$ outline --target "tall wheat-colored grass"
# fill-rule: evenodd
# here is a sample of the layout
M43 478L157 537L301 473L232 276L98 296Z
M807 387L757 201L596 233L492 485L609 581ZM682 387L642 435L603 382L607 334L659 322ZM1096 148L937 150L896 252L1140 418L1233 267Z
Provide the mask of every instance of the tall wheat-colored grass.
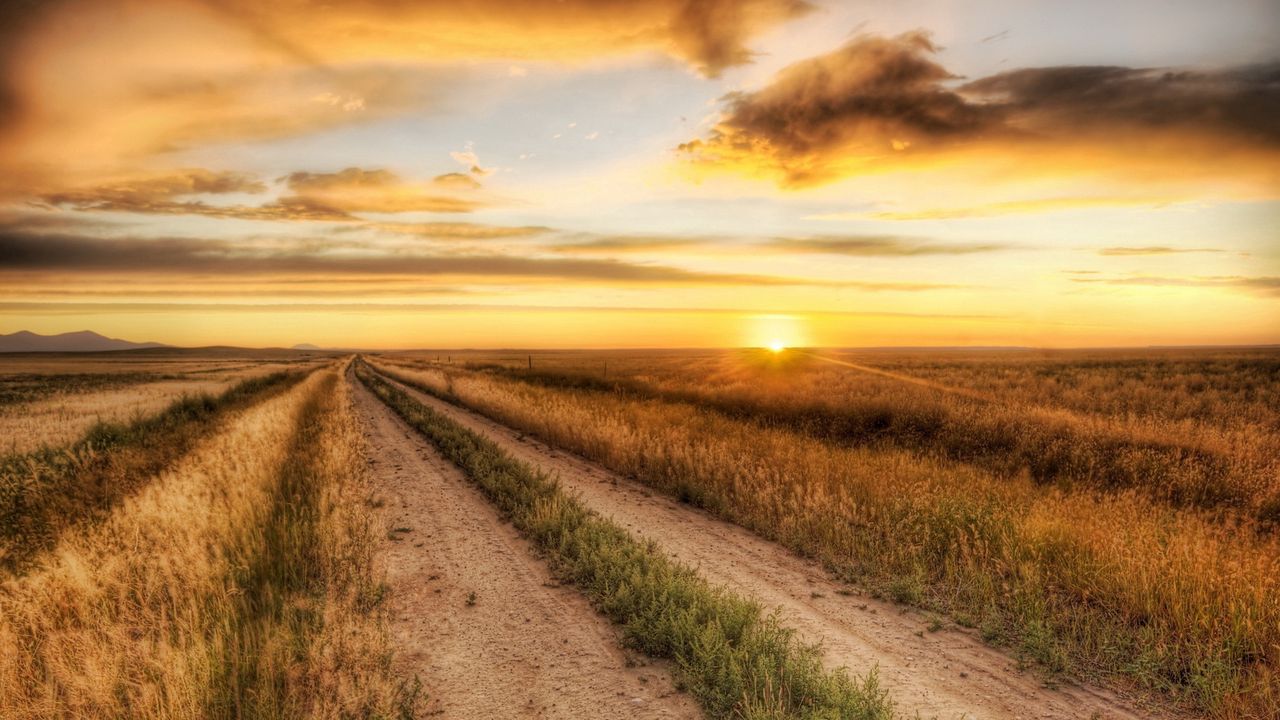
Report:
M62 446L77 440L96 423L126 421L155 413L181 397L217 394L246 379L267 374L280 368L267 365L255 365L211 373L202 371L180 376L149 377L145 375L134 375L140 382L99 382L100 387L75 381L75 376L49 376L42 381L47 391L31 401L0 405L0 455L28 453L42 448Z
M513 459L494 443L428 407L366 367L357 364L357 375L372 392L427 438L474 483L506 518L529 537L559 578L570 581L590 599L597 610L622 627L627 643L650 655L672 660L675 680L697 700L709 717L739 720L890 720L895 717L891 700L879 687L874 670L864 677L853 679L844 668L832 672L823 668L817 647L804 644L756 603L727 590L711 586L692 569L671 559L654 544L640 541L611 520L598 516L534 467Z
M1002 475L1028 474L1039 483L1107 490L1137 489L1168 503L1245 514L1280 528L1280 354L1261 350L1128 353L850 353L789 351L783 355L751 351L611 356L612 366L594 353L564 354L539 359L532 370L511 362L482 364L485 369L552 387L605 390L648 398L691 403L736 418L784 428L842 444L900 449L977 466Z
M368 516L361 503L360 446L333 370L313 376L291 390L244 411L236 421L203 441L187 457L120 504L103 521L64 536L36 570L0 586L0 717L13 718L113 717L149 718L390 716L397 708L397 687L391 678ZM291 505L306 506L305 518L280 509Z
M1232 521L1174 507L1134 490L1097 494L1040 486L1025 477L999 477L978 468L900 450L843 447L786 429L737 420L689 404L596 391L546 387L482 373L384 367L390 374L579 453L820 560L835 571L897 599L944 612L1050 668L1110 680L1127 679L1221 717L1268 717L1280 706L1280 541L1245 520Z

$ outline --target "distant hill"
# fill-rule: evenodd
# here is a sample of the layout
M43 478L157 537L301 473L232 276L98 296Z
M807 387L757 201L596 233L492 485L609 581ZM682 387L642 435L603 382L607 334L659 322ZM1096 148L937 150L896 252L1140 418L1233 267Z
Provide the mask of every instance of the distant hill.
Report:
M169 347L160 343L150 342L140 343L106 337L91 331L74 332L55 335L41 335L27 331L20 331L6 335L0 334L0 353L33 352L96 352Z
M323 349L313 344L307 343L300 343L300 344L293 345L291 349L296 350L320 350Z

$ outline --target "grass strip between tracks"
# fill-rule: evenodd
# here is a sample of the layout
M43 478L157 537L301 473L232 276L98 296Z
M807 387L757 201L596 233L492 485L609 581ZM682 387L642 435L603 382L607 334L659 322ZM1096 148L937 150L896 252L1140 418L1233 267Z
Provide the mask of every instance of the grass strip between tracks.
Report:
M555 479L509 456L493 442L424 405L361 363L356 374L371 391L455 463L506 517L533 542L559 577L576 585L604 615L622 627L628 644L649 655L674 660L676 681L700 703L709 717L759 720L789 718L892 718L892 705L872 672L857 681L844 672L823 670L817 648L803 644L772 615L766 615L757 603L710 585L692 570L669 559L656 545L639 541L613 522L594 513L559 487Z

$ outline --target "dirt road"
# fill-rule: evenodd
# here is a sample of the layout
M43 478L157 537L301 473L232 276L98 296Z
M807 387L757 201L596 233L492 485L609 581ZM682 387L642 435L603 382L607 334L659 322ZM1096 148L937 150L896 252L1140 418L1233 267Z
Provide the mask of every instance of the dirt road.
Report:
M687 695L676 692L663 665L633 666L619 646L616 630L572 587L559 587L528 545L457 470L352 377L347 376L370 453L370 468L377 497L385 503L389 597L393 615L392 628L404 677L418 676L428 697L424 715L463 720L501 718L700 718L698 707Z
M833 667L845 666L860 672L875 666L902 716L952 718L1140 718L1167 717L1151 709L1137 707L1108 692L1073 686L1050 689L1033 673L1018 670L1015 660L988 646L970 632L955 627L929 633L927 619L893 604L854 594L819 566L747 531L668 498L562 450L554 448L476 414L401 385L418 400L496 442L515 457L558 475L566 490L578 494L586 505L660 546L677 559L698 569L702 576L781 610L782 620L808 642L822 642L826 662Z

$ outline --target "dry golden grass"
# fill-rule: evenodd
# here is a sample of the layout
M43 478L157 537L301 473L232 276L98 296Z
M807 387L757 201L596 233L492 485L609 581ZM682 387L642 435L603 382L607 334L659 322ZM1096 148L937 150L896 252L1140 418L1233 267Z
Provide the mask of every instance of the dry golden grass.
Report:
M795 431L840 444L906 450L932 457L971 464L1006 477L1026 473L1042 484L1110 490L1135 488L1171 504L1246 513L1263 521L1280 524L1280 351L1262 350L1095 351L789 352L732 351L621 353L558 353L535 356L532 373L525 368L526 356L472 354L462 358L511 376L551 386L605 390L670 401L690 402L728 416Z
M29 453L44 447L59 447L77 440L96 423L126 421L156 413L183 396L207 394L215 395L243 380L284 369L282 364L246 363L242 360L226 363L212 363L203 360L158 363L50 359L42 365L39 372L32 372L27 359L12 361L0 359L0 390L7 380L44 378L42 390L36 399L0 406L0 455ZM101 375L118 374L144 381L109 386L99 390L80 391L75 379L80 374Z
M836 571L902 601L942 611L1049 668L1097 678L1132 681L1220 717L1267 717L1280 703L1280 540L1244 519L1173 507L1140 488L1099 493L1036 484L1026 474L1007 476L942 457L885 446L849 448L782 425L770 427L689 403L597 390L544 386L494 374L454 369L410 369L381 364L394 374L591 458L820 560Z
M388 641L378 601L379 585L372 560L371 525L364 505L361 449L345 393L335 391L336 372L317 373L292 390L244 411L232 425L208 438L186 458L119 505L105 520L64 537L38 570L0 585L0 714L6 718L121 717L149 718L258 717L336 717L394 713L398 690L389 675Z

